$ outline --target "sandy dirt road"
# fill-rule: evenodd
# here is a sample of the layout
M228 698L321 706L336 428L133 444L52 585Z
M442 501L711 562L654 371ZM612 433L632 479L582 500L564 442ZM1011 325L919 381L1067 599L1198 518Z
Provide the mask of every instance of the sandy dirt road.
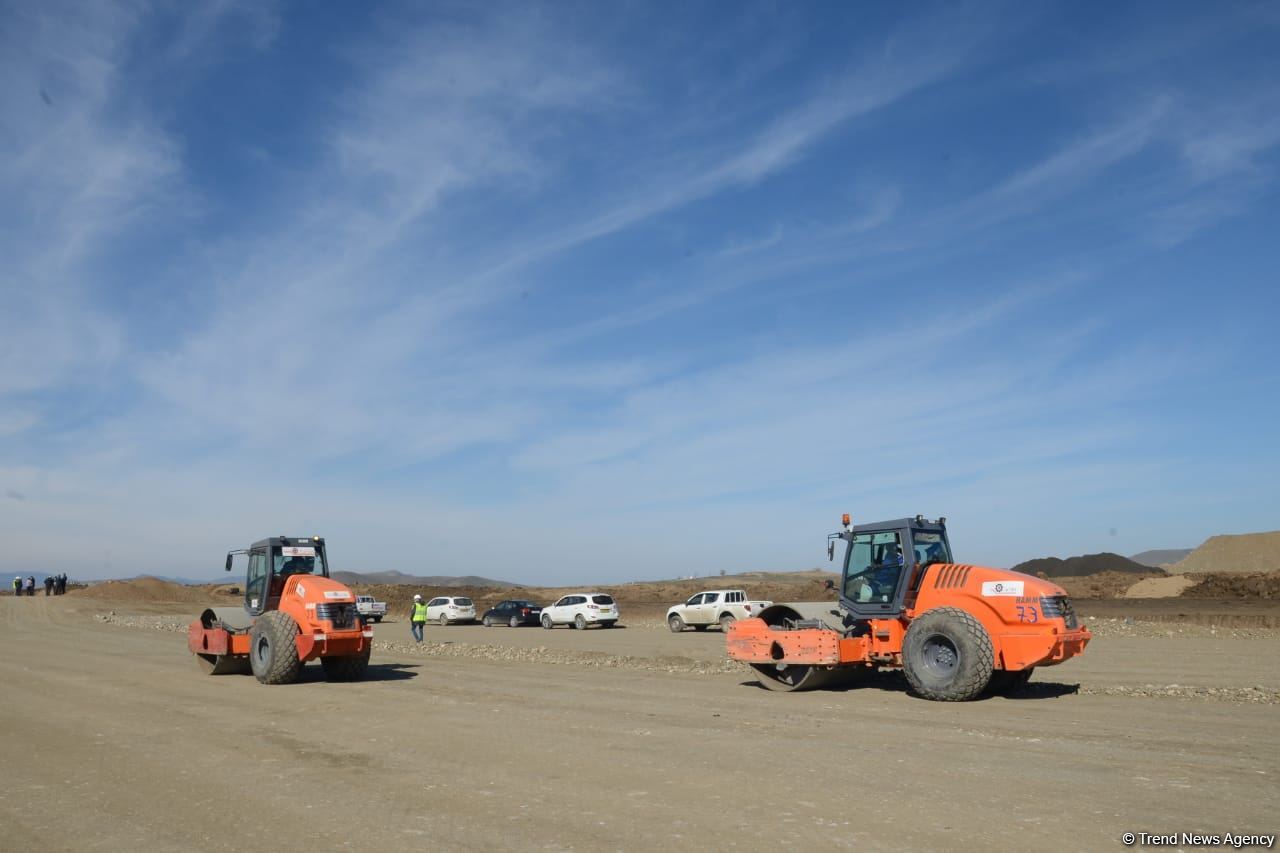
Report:
M89 600L5 598L0 600L0 811L4 849L85 850L573 849L577 850L862 848L867 849L1011 849L1048 844L1067 850L1120 849L1123 832L1275 833L1280 786L1279 640L1102 638L1083 659L1038 673L1028 697L951 705L912 699L892 676L851 691L775 695L741 672L693 674L675 662L720 659L723 639L714 633L673 635L658 627L585 632L470 628L428 629L428 638L461 647L561 649L636 662L618 667L434 655L403 646L404 625L382 625L369 682L327 685L314 664L297 686L264 687L248 676L203 677L176 633L97 622ZM1193 685L1222 690L1220 699L1106 693L1147 683ZM1232 688L1263 688L1270 701L1236 701Z

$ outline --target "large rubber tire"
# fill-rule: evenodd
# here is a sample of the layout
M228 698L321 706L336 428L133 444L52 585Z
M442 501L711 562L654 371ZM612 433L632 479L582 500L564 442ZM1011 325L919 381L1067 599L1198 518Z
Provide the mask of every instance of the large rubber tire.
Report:
M674 633L682 633L686 628L685 622L680 615L677 613L671 615L668 620L669 630Z
M509 621L509 627L514 628L518 628L520 624L519 616L512 616Z
M553 623L549 615L544 614L541 618L541 624L543 628L548 630L553 628Z
M582 614L578 614L575 618L574 623L574 627L578 630L585 630L587 626L586 618Z
M992 695L1008 695L1020 691L1029 681L1034 669L1032 667L1021 671L1013 671L997 670L993 672L985 692Z
M735 617L728 613L720 615L718 622L722 632L727 633L731 624L735 621Z
M359 655L321 657L321 663L327 680L331 682L350 682L362 680L366 675L370 658L371 644L366 644L364 651Z
M297 624L289 615L279 611L269 611L257 617L251 630L250 663L253 674L263 684L287 684L297 682L303 665L298 656L295 638L299 632Z
M990 681L994 667L994 653L990 637L979 621L964 610L952 607L943 607L929 611L911 622L904 639L903 650L903 667L909 685L918 696L935 701L968 701L981 695Z

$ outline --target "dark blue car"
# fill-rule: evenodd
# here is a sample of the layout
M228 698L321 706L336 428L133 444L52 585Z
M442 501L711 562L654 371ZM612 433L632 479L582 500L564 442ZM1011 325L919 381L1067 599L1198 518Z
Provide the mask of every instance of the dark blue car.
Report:
M523 625L538 625L542 607L531 601L517 599L502 601L485 612L482 618L482 624L486 627L504 624L514 628Z

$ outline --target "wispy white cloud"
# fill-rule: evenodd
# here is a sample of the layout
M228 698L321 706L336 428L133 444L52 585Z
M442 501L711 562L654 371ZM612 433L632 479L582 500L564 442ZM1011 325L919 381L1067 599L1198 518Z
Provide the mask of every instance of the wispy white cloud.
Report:
M171 206L182 178L175 143L153 123L131 113L118 97L119 67L126 58L136 18L131 7L102 5L65 15L46 5L16 10L3 38L0 71L8 82L0 96L5 155L0 161L0 189L7 201L0 247L7 261L0 270L0 393L59 386L82 372L92 375L121 355L123 332L112 318L93 308L92 272L85 267L104 242Z
M1176 385L1166 374L1205 358L1109 339L1107 321L1080 315L1075 290L1103 286L1107 266L1084 251L1046 258L1037 269L1073 271L1048 277L994 269L948 295L951 259L1000 236L1051 231L1072 215L1159 221L1183 237L1256 201L1225 188L1270 177L1271 123L1199 119L1175 87L1092 108L1070 132L1039 135L985 163L996 178L935 195L902 166L879 173L881 158L831 180L873 189L824 206L771 209L769 192L824 156L870 127L985 64L1002 31L964 17L909 20L898 33L867 35L851 65L790 81L785 108L716 98L710 78L698 82L700 102L731 106L703 120L696 108L652 137L632 122L652 120L643 77L551 13L457 13L445 24L389 16L361 49L344 46L345 83L304 119L319 143L316 160L290 165L229 230L187 229L181 269L195 271L174 303L198 302L173 332L159 333L98 297L107 280L91 263L112 241L192 208L184 149L120 76L142 11L132 6L65 28L31 12L0 64L18 83L0 97L13 154L0 167L16 228L0 241L12 261L0 283L0 438L38 432L43 403L11 396L55 394L107 372L118 395L89 422L62 426L32 461L0 456L0 487L25 496L0 532L75 530L63 540L69 560L163 542L135 530L140 517L215 554L231 529L318 529L382 560L405 530L430 539L434 556L524 581L547 569L585 580L601 578L591 554L612 546L620 523L665 542L613 561L615 575L659 572L645 562L716 559L716 546L689 532L690 521L751 526L746 545L759 567L784 561L818 507L857 497L865 506L929 499L983 506L983 483L997 484L1005 502L1098 491L1098 472L1164 477L1162 460L1101 461L1152 425L1124 408L1149 383ZM185 22L186 52L199 53L231 31L269 52L283 19L217 3ZM582 273L574 263L659 224L698 217L708 210L691 257L652 264L632 247ZM1177 190L1162 196L1157 180L1135 180L1123 206L1098 209L1096 189L1138 159ZM526 549L520 571L477 551L498 511ZM582 170L583 127L606 128L619 147ZM889 278L855 301L884 258L920 272L920 287ZM832 278L847 280L841 305L809 298ZM789 309L810 318L812 337L800 338L777 317ZM9 556L38 557L33 534L12 545ZM1080 403L1114 414L1089 418ZM653 148L678 135L678 150Z

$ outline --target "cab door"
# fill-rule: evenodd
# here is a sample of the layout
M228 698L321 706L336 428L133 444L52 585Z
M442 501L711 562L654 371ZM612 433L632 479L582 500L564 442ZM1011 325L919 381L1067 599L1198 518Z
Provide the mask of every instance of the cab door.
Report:
M889 618L902 613L906 581L914 570L915 558L906 528L882 530L856 530L849 534L840 595L842 606L857 618Z
M244 603L247 611L253 615L258 615L266 608L269 574L266 550L259 549L250 551L246 578Z
M683 619L688 625L703 624L703 609L702 605L705 598L704 593L699 593L690 598L683 609Z
M716 611L719 605L720 593L714 592L708 592L703 594L702 601L697 610L697 624L712 624L716 619Z

